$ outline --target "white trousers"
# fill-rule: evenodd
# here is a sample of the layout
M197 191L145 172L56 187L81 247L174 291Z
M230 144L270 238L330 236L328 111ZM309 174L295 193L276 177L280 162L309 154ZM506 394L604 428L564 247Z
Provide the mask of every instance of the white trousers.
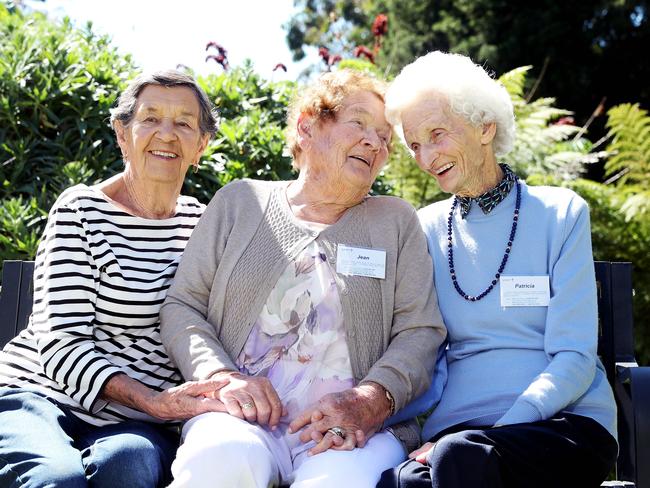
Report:
M384 470L395 466L405 459L406 453L401 443L393 434L383 431L374 435L363 448L357 448L351 451L330 450L314 456L308 456L306 450L293 456L284 436L277 431L273 432L225 413L207 413L195 417L185 424L182 435L183 442L172 465L174 481L169 488L266 488L288 483L294 488L343 488L347 487L364 488L374 488Z

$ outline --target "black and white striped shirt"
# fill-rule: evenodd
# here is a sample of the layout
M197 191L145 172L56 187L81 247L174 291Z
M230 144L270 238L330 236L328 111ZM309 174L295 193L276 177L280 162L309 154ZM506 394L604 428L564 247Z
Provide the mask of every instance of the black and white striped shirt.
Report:
M96 188L79 185L65 191L52 207L36 258L34 278L34 309L28 328L10 342L0 354L0 387L19 387L40 391L67 406L80 418L94 425L102 425L128 419L157 421L145 414L113 402L107 402L99 397L102 388L113 375L123 373L158 391L181 383L180 375L167 356L160 339L158 314L185 246L205 207L193 198L182 196L178 198L175 216L165 220L154 220L133 216L116 207Z

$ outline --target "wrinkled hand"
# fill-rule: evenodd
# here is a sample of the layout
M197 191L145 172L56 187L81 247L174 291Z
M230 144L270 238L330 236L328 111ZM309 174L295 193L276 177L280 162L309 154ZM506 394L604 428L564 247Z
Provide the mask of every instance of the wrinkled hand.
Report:
M409 459L414 459L418 462L425 465L428 464L427 458L430 452L434 447L434 443L430 442L427 442L419 448L413 451L408 455Z
M222 401L229 414L249 422L256 422L261 425L268 425L271 429L275 429L281 417L286 414L282 404L272 384L267 378L250 376L238 372L228 371L224 371L214 374L212 378L226 381L226 385L217 392L215 397Z
M369 438L380 429L383 422L389 415L390 405L384 394L383 389L379 385L369 383L339 392L325 395L312 407L305 410L292 421L289 427L289 432L293 433L301 429L300 440L305 443L313 440L317 444L308 451L311 456L330 449L341 450L351 450L357 447L363 447ZM345 439L328 431L333 427L341 427L345 433Z
M148 413L157 418L167 420L184 420L206 412L225 412L226 409L222 402L217 399L211 398L215 392L226 384L225 380L209 379L210 380L191 381L155 394L148 403Z

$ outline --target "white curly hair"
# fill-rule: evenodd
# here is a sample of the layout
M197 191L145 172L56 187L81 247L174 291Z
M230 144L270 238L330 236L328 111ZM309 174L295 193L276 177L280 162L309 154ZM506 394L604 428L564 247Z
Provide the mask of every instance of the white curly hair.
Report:
M494 153L498 156L506 155L513 147L515 138L515 122L512 101L505 87L491 76L480 66L476 64L468 57L463 55L434 51L418 58L410 64L404 67L388 88L385 99L387 120L396 127L398 133L403 140L403 131L401 126L402 112L429 94L440 93L446 98L452 111L463 117L471 124L475 126L485 123L496 122L496 133L493 143Z

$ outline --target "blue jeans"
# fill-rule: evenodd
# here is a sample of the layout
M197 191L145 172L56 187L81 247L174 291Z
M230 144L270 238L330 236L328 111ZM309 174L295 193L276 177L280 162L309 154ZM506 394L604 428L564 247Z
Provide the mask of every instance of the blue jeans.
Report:
M171 480L170 468L178 443L178 436L161 426L151 423L130 421L99 427L87 423L76 417L65 408L42 394L23 389L0 388L0 487L50 488L57 487L74 488L81 487L144 487L151 488L168 484Z

